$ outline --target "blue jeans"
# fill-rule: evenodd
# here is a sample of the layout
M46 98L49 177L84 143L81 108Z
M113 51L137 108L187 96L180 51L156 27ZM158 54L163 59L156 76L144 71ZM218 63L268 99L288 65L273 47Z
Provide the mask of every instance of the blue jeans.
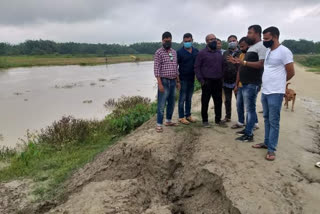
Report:
M236 102L238 118L238 123L241 124L245 124L244 107L244 102L242 92L242 87L239 87L238 90L236 98ZM258 124L258 117L256 113L256 119L255 123ZM248 117L246 117L246 120L248 120Z
M263 112L265 127L265 135L264 144L268 147L268 151L274 152L276 149L278 143L280 124L280 115L284 94L271 94L267 95L262 93L261 100L263 108Z
M256 100L258 92L259 85L253 84L244 84L242 87L242 93L244 104L247 114L247 121L245 129L245 134L251 136L253 135L253 132L254 126L257 120L256 105Z
M174 79L161 78L162 83L164 87L164 91L163 93L158 90L158 94L157 113L157 124L158 126L162 126L163 123L164 111L166 105L166 117L167 122L170 122L171 121L174 110L175 102L175 96L176 80Z
M194 81L186 80L181 80L181 86L179 98L178 113L179 111L179 118L182 118L191 116L191 108L192 98L194 90Z

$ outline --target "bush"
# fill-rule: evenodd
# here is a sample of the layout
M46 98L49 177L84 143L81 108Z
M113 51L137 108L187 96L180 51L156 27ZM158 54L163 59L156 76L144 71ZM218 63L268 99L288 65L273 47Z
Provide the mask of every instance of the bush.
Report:
M16 154L16 149L2 146L1 148L0 146L0 160L8 161L6 160L8 160Z
M84 120L80 119L76 119L71 116L66 117L62 117L62 119L58 121L55 121L52 125L40 130L40 133L34 136L33 139L28 139L36 143L43 143L52 145L57 147L61 147L63 145L71 143L84 143L91 135L98 126L100 122L96 121Z
M320 65L320 56L318 55L299 55L295 57L295 60L305 66L310 67L319 67Z
M116 101L113 99L108 100L105 104L105 108L111 107L115 107L112 113L105 118L107 122L109 131L115 134L126 134L138 127L151 118L156 112L156 104L150 102L150 99L137 96L132 97L122 97Z

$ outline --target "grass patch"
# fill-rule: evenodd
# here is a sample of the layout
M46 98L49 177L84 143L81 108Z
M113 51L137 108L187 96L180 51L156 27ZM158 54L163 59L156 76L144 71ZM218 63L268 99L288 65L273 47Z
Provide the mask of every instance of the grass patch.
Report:
M307 71L312 72L320 72L320 55L295 55L294 57L295 61L303 65L304 66L308 67Z
M28 133L26 141L22 144L21 151L12 150L7 148L2 148L0 152L0 161L5 161L9 163L8 166L0 170L0 181L5 181L28 178L33 180L36 184L36 189L32 192L37 200L47 200L60 195L63 191L63 182L76 170L92 160L99 153L103 151L110 145L117 141L121 137L138 127L148 120L155 114L156 104L145 98L139 97L122 97L122 99L109 101L107 107L111 106L114 108L112 113L103 120L99 121L76 119L72 117L64 117L46 128L41 130L37 133Z
M109 64L127 62L149 61L153 60L153 55L149 54L139 54L134 56L132 55L108 55L103 57L94 55L53 55L19 56L0 56L0 68L26 67L37 66L60 65L79 65L83 66L105 64Z

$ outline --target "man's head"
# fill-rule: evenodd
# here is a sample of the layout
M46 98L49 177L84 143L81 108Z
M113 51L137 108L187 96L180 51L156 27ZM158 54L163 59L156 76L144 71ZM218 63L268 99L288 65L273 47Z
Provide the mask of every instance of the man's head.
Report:
M208 47L212 50L216 50L217 48L217 39L215 35L214 34L211 34L207 35L205 39L206 41L207 47Z
M183 37L183 40L184 46L187 50L188 49L192 47L193 38L191 33L185 33Z
M217 50L221 50L222 48L222 42L218 37L217 39Z
M164 32L162 35L162 44L164 48L168 50L169 49L171 48L172 36L170 32Z
M271 48L275 43L278 44L279 40L280 32L278 28L276 27L272 26L267 28L263 31L263 43L266 48Z
M230 35L227 40L228 42L228 48L232 50L235 50L237 48L238 44L237 37L234 35Z
M253 25L248 28L248 32L247 37L249 45L252 45L256 43L261 40L261 35L262 29L260 25Z
M247 37L242 37L239 41L239 43L240 49L242 53L246 53L249 47L247 39Z

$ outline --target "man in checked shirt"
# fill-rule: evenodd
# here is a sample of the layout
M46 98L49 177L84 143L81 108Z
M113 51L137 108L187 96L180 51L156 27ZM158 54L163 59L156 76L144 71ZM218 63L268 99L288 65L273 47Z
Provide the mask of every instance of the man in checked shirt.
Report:
M164 109L166 105L166 119L165 126L176 126L177 124L172 121L172 116L174 111L175 101L175 88L180 89L180 84L178 68L177 59L177 55L175 50L171 48L172 42L172 36L170 32L164 32L162 36L162 47L155 52L154 59L154 73L158 83L158 96L157 119L157 123L156 132L163 132L163 125Z

